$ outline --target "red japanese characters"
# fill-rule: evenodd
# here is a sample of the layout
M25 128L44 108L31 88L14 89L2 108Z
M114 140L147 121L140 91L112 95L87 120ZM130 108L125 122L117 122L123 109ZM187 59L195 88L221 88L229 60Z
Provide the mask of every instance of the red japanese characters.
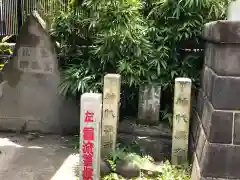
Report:
M89 123L93 123L94 121L94 113L88 111L85 113L85 117L84 122L86 126L83 129L83 141L82 150L83 166L84 164L82 171L82 179L85 180L93 180L93 166L94 148L94 128L90 126L88 126Z
M85 114L85 117L84 122L86 123L93 122L93 119L94 113L88 112L88 110Z

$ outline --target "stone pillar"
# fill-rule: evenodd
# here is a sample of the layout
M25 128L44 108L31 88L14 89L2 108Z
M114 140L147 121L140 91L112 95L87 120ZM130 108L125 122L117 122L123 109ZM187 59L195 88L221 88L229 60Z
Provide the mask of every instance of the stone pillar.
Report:
M240 28L240 21L234 22L232 21L222 20L208 23L205 26L204 37L207 41L206 46L205 58L202 81L202 87L199 93L197 110L193 112L193 121L191 129L192 146L194 149L194 162L192 179L197 180L206 178L207 179L213 178L232 179L240 179L240 173L239 169L240 161L240 93L240 36L239 32Z
M228 20L235 21L239 21L240 19L240 11L239 13L240 5L240 1L238 0L234 0L236 1L231 1L228 7L227 18Z
M102 106L102 94L92 93L86 93L81 96L81 97L80 132L80 164L80 168L79 179L81 180L96 179L100 179L100 164L101 134L101 128Z
M107 155L111 152L115 150L116 145L117 133L117 129L119 118L119 113L120 97L121 77L119 74L107 74L104 78L104 84L103 95L104 93L103 102L103 111L102 132L102 147L101 152L102 150L102 156L106 156Z
M140 123L151 125L158 124L159 120L160 106L161 87L160 86L144 85L146 86L142 85L144 86L140 86L139 93L138 113L138 119Z
M190 103L191 95L191 79L187 78L176 78L175 81L174 103L173 116L173 121L172 152L172 164L177 165L183 164L188 162L188 143L189 127L190 107L191 101Z

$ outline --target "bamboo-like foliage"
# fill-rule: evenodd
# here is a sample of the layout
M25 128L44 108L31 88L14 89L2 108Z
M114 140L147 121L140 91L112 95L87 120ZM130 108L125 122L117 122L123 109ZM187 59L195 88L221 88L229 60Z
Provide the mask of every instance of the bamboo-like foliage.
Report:
M122 83L131 86L138 85L151 78L146 65L149 60L154 57L151 44L146 37L147 33L147 25L144 21L143 16L140 14L141 4L139 0L111 0L107 1L103 0L99 1L95 0L89 0L77 5L72 3L69 12L55 18L53 29L53 34L64 47L59 54L65 57L61 58L67 60L68 65L63 72L63 76L62 83L60 87L62 93L65 94L69 93L74 94L77 92L101 91L102 81L103 76L107 73L120 73L122 76ZM77 11L79 15L75 15Z
M157 61L152 61L149 66L157 67L160 62L166 67L166 71L160 73L160 78L164 87L168 87L172 85L172 83L176 77L190 77L193 81L195 85L199 86L200 73L203 62L203 53L191 53L182 57L184 47L189 41L196 46L191 48L199 47L200 45L204 24L213 20L225 19L225 16L228 2L220 0L182 0L178 1L170 0L146 0L144 4L144 13L149 23L150 30L148 31L151 41L154 45L154 49L159 53L159 57Z
M181 0L179 1L171 0L71 0L66 13L62 12L53 19L52 34L62 45L59 54L61 59L65 61L62 82L60 86L61 93L65 94L73 94L87 92L91 91L96 92L101 91L102 81L103 76L107 73L121 73L123 80L123 85L130 87L138 86L145 83L152 84L157 84L163 87L170 87L175 77L182 76L190 77L197 86L199 79L199 74L202 64L202 60L200 56L192 54L183 58L181 55L182 44L191 40L197 44L199 43L204 24L210 20L225 19L226 3L228 2L219 0Z

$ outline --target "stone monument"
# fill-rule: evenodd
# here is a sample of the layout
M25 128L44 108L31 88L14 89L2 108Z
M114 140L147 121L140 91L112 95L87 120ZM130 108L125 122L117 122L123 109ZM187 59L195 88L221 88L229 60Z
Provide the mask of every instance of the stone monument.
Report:
M187 78L176 78L175 81L174 103L173 116L173 121L172 152L172 164L177 165L188 163L188 156L189 124L190 115L191 87L191 79Z
M104 86L103 95L104 93L103 102L103 110L102 131L102 156L108 155L111 152L115 150L116 144L117 134L117 130L119 118L119 113L120 97L121 77L119 74L107 74L104 78Z
M240 10L239 12L240 6L240 1L238 0L234 0L236 1L231 1L230 6L229 4L227 15L227 19L231 21L240 21Z
M3 70L3 76L4 84L1 98L0 99L0 130L29 131L38 131L46 133L75 133L79 128L79 108L76 101L72 99L66 99L59 94L59 88L60 76L58 68L58 61L55 51L55 47L48 33L44 28L35 13L33 13L28 17L19 34L14 51L14 55Z
M101 138L102 104L102 94L92 93L86 93L81 96L81 106L80 129L80 156L79 154L80 160L80 166L79 180L89 180L91 179L96 180L100 180L100 171L101 153L100 155L101 149Z
M151 125L158 124L159 122L160 109L161 87L159 86L146 85L142 85L139 90L139 94L138 111L138 119L140 123Z
M193 111L192 125L191 130L192 146L194 150L194 159L192 175L192 180L213 179L240 179L240 173L239 169L240 161L240 107L240 33L240 21L220 20L207 23L204 29L204 37L206 41L206 47L202 81L201 89L200 89L198 101L198 107L196 111Z

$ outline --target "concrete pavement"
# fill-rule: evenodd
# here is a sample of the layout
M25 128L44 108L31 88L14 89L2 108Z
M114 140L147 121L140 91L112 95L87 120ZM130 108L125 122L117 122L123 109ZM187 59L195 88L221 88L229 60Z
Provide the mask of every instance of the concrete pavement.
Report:
M77 163L79 159L77 154L74 154L74 151L71 146L72 142L72 137L64 137L52 135L35 137L32 138L26 135L12 134L1 133L0 136L0 180L76 180L75 173Z

